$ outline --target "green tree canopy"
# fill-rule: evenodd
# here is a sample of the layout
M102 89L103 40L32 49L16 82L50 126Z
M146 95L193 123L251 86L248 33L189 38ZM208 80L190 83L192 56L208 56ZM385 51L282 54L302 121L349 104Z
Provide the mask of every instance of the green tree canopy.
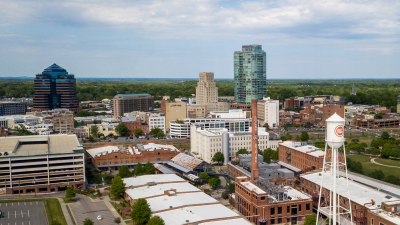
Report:
M210 177L206 171L204 171L200 173L199 178L204 181L207 182L209 181Z
M155 168L153 164L151 162L147 162L144 167L144 170L146 174L155 174L156 169Z
M220 177L215 176L217 177L214 177L208 180L210 181L208 182L211 187L214 188L218 187L221 183L220 179L218 178Z
M121 123L118 124L115 129L116 133L120 136L124 136L130 132L130 131L126 126L125 124L121 122Z
M385 177L385 175L382 170L379 170L375 169L374 171L369 173L368 175L371 177L379 180L383 180Z
M94 222L89 218L85 218L84 222L83 220L83 225L94 225Z
M119 168L118 175L119 176L122 178L131 177L132 175L131 171L130 171L128 167L129 166L123 165Z
M214 162L218 162L219 163L224 161L224 157L223 153L219 152L216 152L213 157L212 159Z
M301 137L300 138L302 142L307 142L309 140L309 136L307 131L302 131L301 133Z
M116 196L121 196L125 191L125 184L120 176L116 176L113 181L111 187L111 193Z
M158 139L159 138L163 138L165 135L163 131L161 129L157 134Z
M151 217L147 225L165 225L164 220L159 216L155 216Z
M90 127L90 131L91 135L95 136L93 137L98 137L99 131L99 130L97 125L93 125Z
M134 134L137 136L141 135L142 133L143 135L143 130L141 128L137 128L134 130Z
M306 216L306 218L304 224L305 225L315 225L317 220L317 215L315 213L311 213L313 214Z
M262 126L265 127L263 128L270 129L270 127L268 123L266 123Z
M146 173L145 169L140 162L136 165L134 172L135 173L133 174L137 176L142 175Z
M18 125L20 126L15 126L14 130L13 135L18 136L33 135L34 135L34 133L29 131L24 125L20 124Z
M162 131L160 128L156 127L155 127L151 129L149 133L149 134L153 136L157 136L158 132Z
M236 152L236 156L238 156L240 154L249 154L249 152L245 149L241 149Z
M65 197L67 200L70 200L76 196L76 194L71 186L69 186L66 188Z
M135 223L144 224L148 222L150 218L151 214L151 210L147 200L140 198L136 200L132 208L131 215L131 217Z
M381 137L382 140L388 140L390 137L389 133L387 131L383 131L385 132L382 132Z

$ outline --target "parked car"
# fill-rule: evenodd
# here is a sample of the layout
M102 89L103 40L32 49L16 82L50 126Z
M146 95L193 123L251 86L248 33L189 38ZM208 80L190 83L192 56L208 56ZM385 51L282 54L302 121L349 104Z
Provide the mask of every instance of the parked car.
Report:
M100 215L98 215L97 218L98 220L102 220L102 216Z

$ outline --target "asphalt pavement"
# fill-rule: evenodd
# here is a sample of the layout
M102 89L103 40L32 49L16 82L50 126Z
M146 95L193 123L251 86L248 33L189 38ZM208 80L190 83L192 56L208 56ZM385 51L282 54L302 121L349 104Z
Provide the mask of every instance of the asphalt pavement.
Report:
M82 225L85 218L89 218L97 225L107 225L114 224L114 220L115 218L104 202L100 200L94 201L90 198L82 195L78 195L74 198L79 201L73 204L69 204L72 213L77 225ZM97 220L97 215L101 215L103 219L101 220Z
M15 194L11 195L2 195L1 194L0 199L31 199L35 198L35 194L22 194L19 196L18 194ZM53 198L61 197L65 197L65 191L59 191L61 192L46 193L36 194L36 198L42 198L47 197L45 198L55 197Z
M46 225L48 224L45 211L43 202L15 202L13 203L0 203L0 210L2 211L3 215L0 221L0 225Z

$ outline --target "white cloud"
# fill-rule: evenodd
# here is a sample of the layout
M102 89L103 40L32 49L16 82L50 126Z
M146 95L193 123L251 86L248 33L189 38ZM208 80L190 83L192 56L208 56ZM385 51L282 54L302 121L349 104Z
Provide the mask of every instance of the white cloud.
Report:
M71 26L102 27L129 30L147 38L172 39L230 39L252 37L252 41L258 37L262 39L280 39L285 38L305 40L310 38L317 39L361 40L394 39L398 41L400 26L400 2L396 0L377 1L363 0L350 1L344 0L328 0L324 1L306 0L252 1L241 1L236 5L230 7L226 1L201 0L188 1L184 0L178 0L162 1L158 0L138 1L83 1L73 0L71 1L34 1L0 1L0 21L4 24L29 23L50 23L58 25Z

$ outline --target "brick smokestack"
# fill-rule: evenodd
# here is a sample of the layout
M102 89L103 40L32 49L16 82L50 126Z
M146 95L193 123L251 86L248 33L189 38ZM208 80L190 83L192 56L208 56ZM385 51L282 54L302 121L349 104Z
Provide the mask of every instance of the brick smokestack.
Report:
M254 185L259 175L258 162L258 129L257 110L257 99L252 99L252 140L251 159L251 181Z

